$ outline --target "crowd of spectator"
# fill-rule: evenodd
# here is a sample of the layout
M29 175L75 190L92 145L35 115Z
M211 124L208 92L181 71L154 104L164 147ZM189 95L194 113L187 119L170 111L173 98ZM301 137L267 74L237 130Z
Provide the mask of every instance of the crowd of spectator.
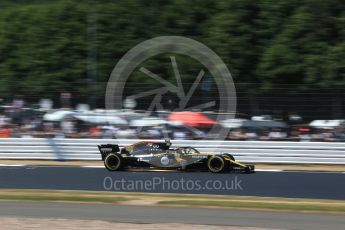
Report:
M46 138L50 137L63 138L127 138L158 139L169 137L173 139L205 139L209 138L207 128L196 129L185 126L178 126L162 125L139 127L127 125L94 124L80 121L71 117L67 117L59 122L47 121L43 119L44 112L39 111L25 107L23 99L19 98L15 98L10 105L4 106L0 109L0 138L18 138L39 137ZM345 129L341 126L337 127L321 128L308 127L308 125L294 125L286 128L276 127L265 128L261 127L245 127L231 128L226 140L255 140L272 141L276 140L287 141L345 141Z

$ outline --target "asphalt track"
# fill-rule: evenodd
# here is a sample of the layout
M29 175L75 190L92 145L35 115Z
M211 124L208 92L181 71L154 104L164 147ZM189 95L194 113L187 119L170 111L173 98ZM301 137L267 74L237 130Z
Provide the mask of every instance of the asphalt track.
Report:
M254 174L214 174L206 172L149 172L145 171L133 172L109 172L103 168L63 167L0 167L0 188L33 189L83 190L98 191L116 191L139 192L174 193L210 194L231 195L261 196L270 197L311 198L345 200L345 174L343 173L274 172L258 172Z
M0 204L0 217L18 217L43 218L83 219L92 220L102 220L115 222L144 223L182 223L212 225L223 225L268 228L291 229L309 229L318 230L331 229L335 230L340 229L344 229L345 223L344 215L336 215L308 213L280 212L256 211L239 210L217 209L178 207L152 207L93 204L54 203L42 202L20 202L2 201Z

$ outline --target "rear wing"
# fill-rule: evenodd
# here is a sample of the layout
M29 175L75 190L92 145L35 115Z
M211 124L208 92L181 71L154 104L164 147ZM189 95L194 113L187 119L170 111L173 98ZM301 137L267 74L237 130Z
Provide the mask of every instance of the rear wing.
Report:
M101 154L102 158L103 161L104 159L108 154L112 153L116 153L120 151L120 147L117 145L110 144L107 144L103 145L98 145L98 148Z

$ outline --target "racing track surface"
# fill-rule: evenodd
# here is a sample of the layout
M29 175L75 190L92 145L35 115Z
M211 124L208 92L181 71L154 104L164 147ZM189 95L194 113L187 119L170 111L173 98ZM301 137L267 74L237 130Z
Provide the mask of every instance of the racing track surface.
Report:
M341 173L273 172L258 172L254 174L214 174L206 172L174 172L176 171L165 172L138 171L132 172L109 172L103 168L67 167L30 167L26 166L20 167L15 167L0 167L0 188L37 189L85 190L100 191L106 191L105 186L108 190L115 191L149 192L166 193L220 194L225 195L241 195L273 197L310 198L333 199L345 200L345 174ZM214 188L212 182L217 181ZM210 181L207 187L204 185Z
M99 204L83 204L36 202L22 202L0 201L0 217L20 217L43 218L83 219L92 220L102 220L116 222L143 223L184 223L193 224L216 225L247 226L267 228L292 229L311 229L315 230L334 229L342 229L345 224L344 215L315 214L284 212L252 211L240 210L217 209L178 207L152 207L111 205Z

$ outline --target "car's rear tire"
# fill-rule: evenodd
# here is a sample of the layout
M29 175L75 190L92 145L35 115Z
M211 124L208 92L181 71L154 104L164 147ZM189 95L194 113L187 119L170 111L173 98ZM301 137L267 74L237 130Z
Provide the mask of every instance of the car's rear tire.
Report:
M121 155L117 153L111 153L107 155L104 160L104 164L107 170L108 169L110 171L118 171L122 169L123 167L123 159Z
M207 167L210 172L215 173L220 173L226 171L228 168L228 161L226 161L223 157L219 155L215 155L210 157L207 162Z

